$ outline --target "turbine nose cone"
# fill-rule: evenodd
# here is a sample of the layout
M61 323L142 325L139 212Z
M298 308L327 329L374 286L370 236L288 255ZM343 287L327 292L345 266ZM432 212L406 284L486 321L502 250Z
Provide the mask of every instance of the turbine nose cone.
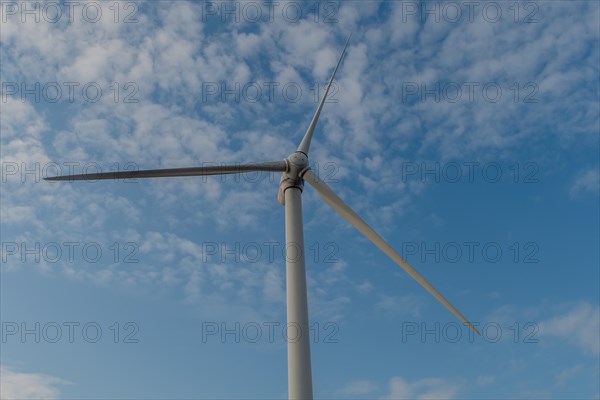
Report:
M308 165L308 159L307 155L302 152L297 151L297 152L292 153L288 158L288 162L295 165L300 167L304 167Z
M309 164L307 155L299 150L286 157L287 169L282 175L280 185L279 202L284 204L283 194L288 187L296 187L302 190L303 186L303 181L300 176L309 169Z
M288 169L282 175L278 195L278 200L280 204L285 205L285 198L284 194L286 189L293 187L303 190L303 181L300 177L302 173L309 169L308 157L304 152L296 151L287 157L286 161Z

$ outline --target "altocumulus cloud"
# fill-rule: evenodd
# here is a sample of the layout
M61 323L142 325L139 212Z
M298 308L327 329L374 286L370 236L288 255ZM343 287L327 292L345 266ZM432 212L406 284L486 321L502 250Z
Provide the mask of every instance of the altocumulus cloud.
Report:
M587 302L582 302L557 316L544 321L540 322L540 335L545 336L556 337L571 343L581 348L584 353L596 356L600 355L600 338L598 334L600 331L600 307L591 304Z
M411 382L399 377L392 377L389 383L389 394L381 399L392 399L396 400L403 399L447 399L456 398L460 388L459 385L448 380L439 378L426 378Z
M68 382L62 379L48 375L37 373L29 373L16 371L10 367L4 366L0 366L0 397L5 400L18 399L57 399L61 395L58 386L68 384Z
M590 194L598 197L600 190L600 174L597 168L592 168L594 169L589 169L582 172L576 177L569 190L571 198L575 198L580 197L586 194Z

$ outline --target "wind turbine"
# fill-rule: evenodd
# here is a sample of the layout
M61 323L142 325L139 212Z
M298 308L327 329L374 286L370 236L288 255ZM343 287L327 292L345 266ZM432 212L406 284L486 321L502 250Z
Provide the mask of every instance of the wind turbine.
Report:
M460 320L476 333L480 335L476 328L444 297L411 266L375 231L336 195L334 191L314 174L309 165L308 157L310 144L318 120L333 80L343 58L351 36L349 35L311 122L297 150L283 160L249 164L113 172L58 176L45 179L51 181L65 181L193 176L232 174L254 171L265 171L282 172L278 199L285 209L286 250L291 243L299 253L296 257L286 257L286 293L288 326L294 326L299 332L297 340L292 341L288 340L288 395L290 399L313 399L308 316L301 196L305 180L317 191L323 201L367 238L403 269Z

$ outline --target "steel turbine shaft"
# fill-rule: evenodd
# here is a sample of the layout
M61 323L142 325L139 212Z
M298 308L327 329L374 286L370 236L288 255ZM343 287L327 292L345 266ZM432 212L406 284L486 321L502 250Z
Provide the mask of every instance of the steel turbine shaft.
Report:
M312 382L308 314L301 198L304 182L308 182L331 208L354 227L397 264L462 322L479 335L477 329L443 296L376 232L333 191L330 187L311 171L308 157L310 145L316 125L330 88L350 40L349 36L332 74L325 91L297 150L283 160L257 163L232 165L215 165L199 167L115 172L60 176L47 178L52 181L64 181L145 178L234 174L252 171L267 171L282 172L279 194L279 200L285 207L286 245L290 245L301 254L291 257L286 257L286 284L287 318L288 326L294 325L298 330L297 340L288 341L288 394L290 399L312 399Z

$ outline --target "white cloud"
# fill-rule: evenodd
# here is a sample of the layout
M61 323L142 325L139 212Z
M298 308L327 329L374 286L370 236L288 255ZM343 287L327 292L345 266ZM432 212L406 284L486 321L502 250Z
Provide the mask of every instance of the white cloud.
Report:
M379 294L379 299L376 305L377 308L385 312L400 315L407 317L409 316L415 318L420 316L420 310L423 303L422 299L418 296L410 294L402 296L392 296L383 294Z
M596 356L600 354L600 307L586 302L582 302L572 307L567 311L555 317L539 322L540 332L540 336L555 337L575 345L581 348L585 354L590 354Z
M56 108L12 98L2 103L2 162L129 161L146 168L188 166L204 162L231 162L280 158L293 151L296 138L305 130L316 105L308 89L298 104L279 100L273 103L202 102L202 84L221 80L299 82L304 89L327 80L347 32L354 31L345 62L337 74L339 103L326 105L316 134L311 161L336 162L339 193L367 217L384 232L407 213L424 186L402 184L394 172L406 156L415 157L429 151L439 158L517 154L539 138L549 143L557 137L567 151L575 143L597 140L597 3L578 4L540 3L542 19L539 24L485 23L479 15L473 24L421 23L416 17L403 22L402 3L339 3L338 24L286 23L279 15L274 23L252 26L253 33L239 32L236 28L212 33L200 20L199 4L187 2L147 2L139 11L136 25L114 24L106 17L100 25L78 22L71 24L21 24L14 19L2 26L3 78L9 80L30 82L100 81L109 101L111 82L135 82L139 88L137 104L108 101L97 103L58 104ZM204 314L261 320L282 316L285 283L282 263L203 263L197 232L209 234L269 230L281 209L275 201L277 182L263 181L248 186L223 184L219 179L185 179L128 185L129 191L112 184L23 184L11 180L2 200L3 233L8 241L19 235L37 240L134 241L140 244L140 265L84 268L75 265L55 269L74 279L142 286L166 285ZM541 102L529 106L514 102L507 83L501 103L483 103L480 90L477 102L404 102L402 84L409 81L430 84L446 79L457 81L537 83ZM342 319L355 300L348 293L374 291L371 282L353 283L343 261L308 275L312 318ZM598 309L586 303L544 322L541 334L574 344L589 354L598 355ZM2 397L58 397L60 381L47 375L19 373L2 368ZM389 382L389 398L455 398L462 386L445 379L428 378L410 382L397 376ZM417 316L422 303L418 297L380 295L374 298L378 310ZM572 197L598 193L598 170L586 170L567 188ZM365 396L378 389L372 381L362 380L349 383L344 393ZM305 195L308 207L324 207L310 188ZM348 231L347 223L327 209L327 216ZM494 376L477 377L478 386L494 383ZM573 372L566 369L556 378L566 382ZM109 2L103 4L105 16L112 16ZM365 165L356 172L349 167Z
M566 14L563 4L547 10L540 24L489 24L479 18L472 24L423 26L414 17L404 22L400 3L394 3L389 17L378 16L380 4L341 3L337 24L316 24L309 19L290 25L278 13L275 22L259 25L253 34L234 30L210 34L201 20L200 5L186 2L162 2L157 8L148 3L137 13L138 24L115 24L105 17L99 25L79 20L72 24L20 23L16 17L3 26L2 46L6 80L32 82L60 81L137 82L140 104L107 102L64 105L64 119L58 121L39 104L10 99L3 103L2 161L131 161L145 168L195 165L200 162L246 161L251 153L260 158L281 158L294 149L294 137L306 129L292 120L278 121L283 108L303 115L298 120L308 122L316 104L308 92L300 103L242 104L236 103L210 104L200 103L202 83L229 79L245 81L261 78L283 82L323 82L328 77L347 33L354 32L344 64L338 73L339 103L326 105L315 139L313 161L334 161L339 169L336 178L353 180L359 186L345 185L341 194L362 209L378 210L364 216L384 228L404 214L421 188L400 184L394 174L380 176L383 167L393 170L402 160L400 154L416 136L444 158L459 153L503 150L523 143L530 136L549 132L534 128L570 101L581 111L581 120L558 121L556 133L590 134L597 99L592 89L577 92L573 88L596 78L597 50L585 44L597 37L597 5L589 4ZM107 185L17 185L2 204L6 222L34 237L108 238L109 220L116 217L134 225L130 228L147 233L146 215L177 227L199 226L229 230L259 226L274 213L277 182L262 182L239 191L212 178L206 181L188 179L149 182L136 186L137 196L120 192L106 196ZM463 81L513 78L524 81L537 78L547 100L530 114L510 102L494 104L403 103L402 83L408 80L427 82L449 78ZM102 281L121 278L127 283L185 282L189 297L201 296L205 277L192 268L198 260L189 249L148 249L156 261L172 263L180 260L188 269L154 265L146 271L128 272L109 270L92 275L66 267L65 273ZM248 284L271 298L281 298L281 276L265 268L261 283ZM351 301L342 293L332 294L316 285L317 301L337 309L332 313L338 316ZM597 189L598 176L588 171L574 182L571 193L577 195ZM418 310L409 298L380 298L381 309L410 311ZM349 279L332 269L318 285L349 285ZM366 161L357 178L348 167ZM504 59L511 63L513 76L507 77ZM543 33L556 26L557 38ZM112 16L107 2L102 14ZM364 20L382 19L365 27ZM189 242L189 238L176 235L175 240ZM368 292L369 284L358 288ZM501 32L503 41L494 40Z
M478 376L476 380L476 384L480 386L484 386L489 385L495 382L496 381L496 377L494 376L486 375L484 376Z
M569 190L571 198L581 197L586 194L590 194L597 197L600 191L600 174L597 168L589 169L582 172L576 177Z
M347 384L346 386L339 390L339 394L347 396L363 396L371 394L378 388L376 384L368 380L357 380Z
M381 399L397 400L404 399L416 400L417 399L449 399L456 398L460 389L460 385L447 379L433 378L426 378L411 382L399 377L392 377L389 383L389 393Z
M43 399L50 400L59 398L60 394L59 386L67 384L64 380L48 375L36 373L31 373L19 372L3 365L0 369L0 398L5 400L18 399Z
M560 387L564 387L569 379L577 375L583 370L583 366L578 364L574 366L566 368L556 375L556 381L555 386Z
M371 292L373 290L374 286L368 281L364 281L356 285L356 289L359 293L363 294L367 294Z

